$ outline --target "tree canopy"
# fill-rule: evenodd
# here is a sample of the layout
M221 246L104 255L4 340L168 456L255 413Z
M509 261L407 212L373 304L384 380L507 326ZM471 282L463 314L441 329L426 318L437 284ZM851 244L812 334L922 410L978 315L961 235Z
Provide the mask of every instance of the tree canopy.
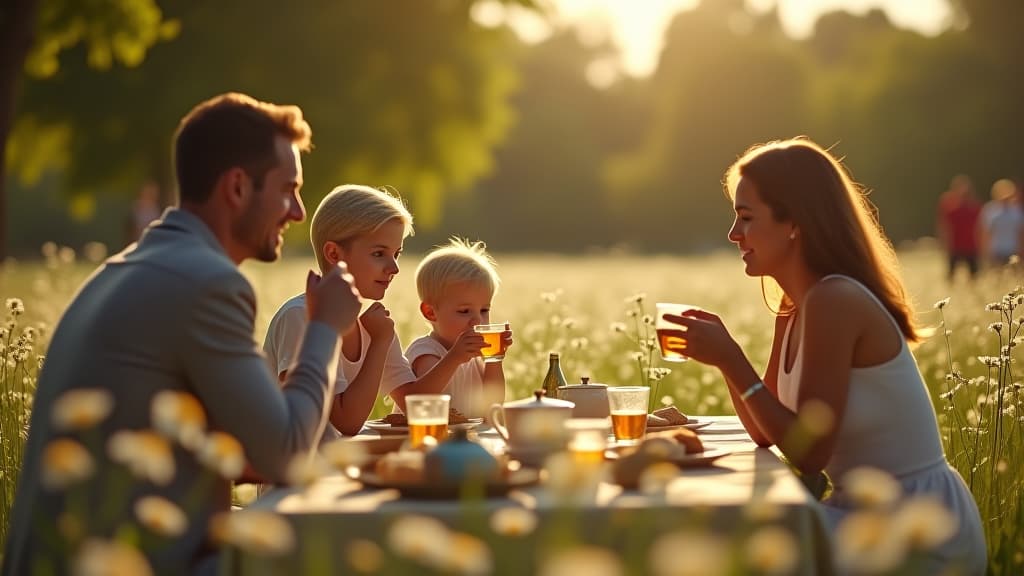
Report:
M676 15L668 29L656 72L648 78L621 77L609 85L594 86L586 71L615 57L615 45L586 43L571 26L536 44L521 43L507 28L486 28L471 19L472 0L361 2L305 0L284 6L270 0L182 0L166 5L163 20L181 23L176 40L153 45L143 65L95 74L88 65L90 49L83 45L62 52L60 70L47 80L28 83L19 113L12 167L22 176L42 176L47 165L59 167L57 187L85 197L130 193L148 176L168 183L170 135L178 119L196 102L226 90L241 90L263 99L301 105L313 126L315 150L306 160L306 202L312 206L333 186L347 181L394 186L408 201L418 223L413 248L425 248L453 233L482 239L498 250L570 250L626 245L640 250L672 252L710 249L725 244L731 209L721 193L721 178L728 165L752 144L804 134L833 149L870 192L887 232L897 242L933 233L935 201L955 173L969 174L983 194L995 179L1024 176L1024 111L1018 102L1024 80L1024 38L1015 29L1024 18L1024 4L1010 0L954 0L957 21L936 37L895 27L883 11L826 13L807 39L787 37L775 11L752 12L743 0L709 0Z

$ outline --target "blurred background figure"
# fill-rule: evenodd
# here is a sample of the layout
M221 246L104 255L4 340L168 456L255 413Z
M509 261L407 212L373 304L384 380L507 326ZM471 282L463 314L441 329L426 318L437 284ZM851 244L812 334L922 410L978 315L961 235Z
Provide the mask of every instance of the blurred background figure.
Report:
M994 266L1001 266L1007 264L1012 256L1020 254L1024 232L1024 211L1018 196L1016 183L1009 179L1000 179L993 184L991 191L991 200L986 203L982 209L979 224L979 236L982 255L986 264Z
M159 186L155 181L149 180L144 183L132 204L126 223L126 244L137 241L146 227L154 220L161 216L161 207L159 202L160 190Z
M948 260L948 281L953 281L958 263L967 265L970 279L976 275L978 267L978 237L977 230L981 206L975 194L972 181L967 175L959 174L952 179L949 189L941 195L938 203L937 226L938 237L946 251Z

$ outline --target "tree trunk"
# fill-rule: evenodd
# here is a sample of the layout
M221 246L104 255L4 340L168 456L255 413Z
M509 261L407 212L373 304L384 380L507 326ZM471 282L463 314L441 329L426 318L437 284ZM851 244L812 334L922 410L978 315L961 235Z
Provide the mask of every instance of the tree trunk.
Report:
M7 212L6 167L6 157L7 141L13 126L17 98L24 67L24 62L34 38L36 17L38 8L38 0L4 0L0 13L0 266L8 257L8 245L9 217Z

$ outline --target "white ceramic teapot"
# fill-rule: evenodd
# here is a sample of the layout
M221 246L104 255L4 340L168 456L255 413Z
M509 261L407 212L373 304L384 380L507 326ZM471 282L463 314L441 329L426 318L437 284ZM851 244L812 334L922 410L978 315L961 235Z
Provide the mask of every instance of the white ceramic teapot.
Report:
M528 454L532 456L544 454L563 449L567 442L563 424L572 416L573 402L545 397L543 390L535 390L534 397L492 405L490 409L490 419L496 431L507 442L509 454L513 456Z
M607 385L598 383L589 383L589 377L582 377L580 384L561 386L558 389L559 398L574 403L572 414L574 418L606 418L610 415L607 391Z

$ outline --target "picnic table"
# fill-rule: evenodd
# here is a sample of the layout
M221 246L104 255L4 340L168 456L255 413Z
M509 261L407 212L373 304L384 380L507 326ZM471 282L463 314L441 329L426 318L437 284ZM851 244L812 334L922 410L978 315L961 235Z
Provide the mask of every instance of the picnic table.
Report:
M428 500L402 497L398 490L368 488L342 474L324 477L307 488L276 488L253 502L249 508L274 511L289 520L295 531L295 548L288 554L270 559L233 548L226 550L221 573L227 576L252 576L298 574L353 574L353 542L374 542L387 553L389 528L401 518L426 516L440 521L452 530L475 536L492 549L493 574L532 574L556 550L579 546L599 547L615 554L628 568L627 573L650 573L651 545L666 534L710 534L723 548L704 551L728 556L727 562L746 562L748 537L762 527L782 528L795 548L794 574L828 574L832 572L827 534L818 515L814 498L774 450L756 447L735 416L710 416L711 424L699 431L706 449L723 449L730 452L708 466L683 468L656 493L627 490L609 481L601 483L592 497L568 500L553 496L543 483L511 491L507 496L472 500ZM515 536L496 534L488 521L497 510L514 506L531 511L537 522L531 532ZM678 562L698 561L681 553ZM481 432L481 439L495 441L487 432ZM425 544L430 542L429 534L423 534Z

